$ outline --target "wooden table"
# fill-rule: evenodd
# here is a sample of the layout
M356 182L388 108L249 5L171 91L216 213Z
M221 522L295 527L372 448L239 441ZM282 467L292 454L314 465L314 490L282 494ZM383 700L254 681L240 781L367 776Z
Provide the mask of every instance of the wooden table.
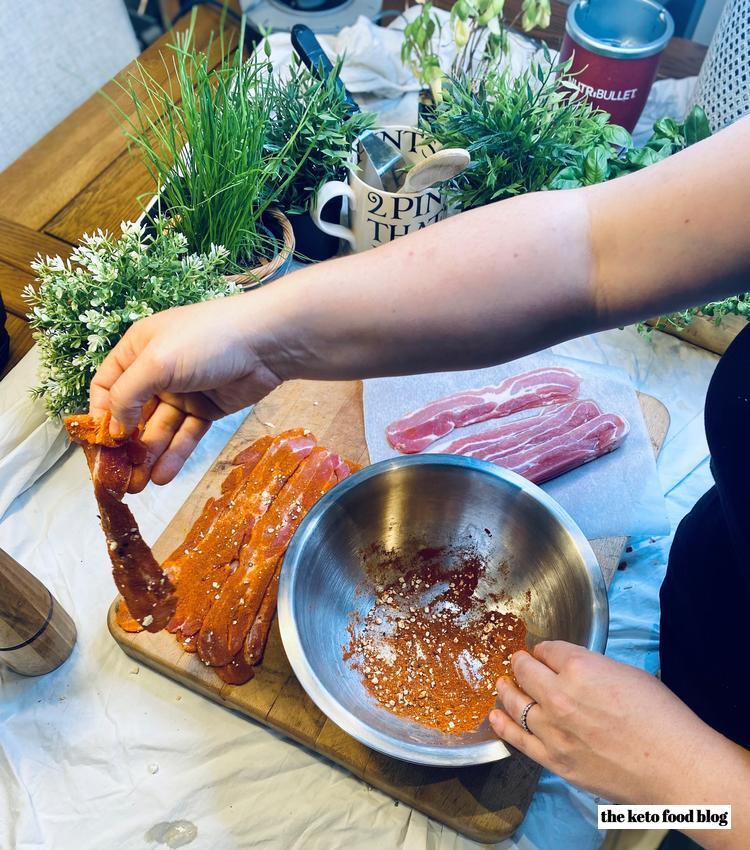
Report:
M135 218L141 213L140 197L152 193L153 184L140 161L128 151L126 140L107 100L96 93L0 174L0 196L4 200L0 225L0 288L9 313L7 326L11 339L11 364L15 364L32 346L31 333L24 319L26 308L20 296L23 287L33 279L27 264L39 253L66 254L83 233L100 228L117 232L121 221ZM682 77L698 72L706 48L677 37L669 43L659 68L659 76ZM162 57L169 57L170 35L164 36L147 49L139 59L161 83L167 76ZM200 49L208 46L211 35L219 25L220 13L208 7L199 7L195 29L195 44ZM551 27L545 31L532 31L532 36L546 39L551 46L558 46L562 38L566 6L553 0ZM117 83L133 68L131 64L102 90L127 110L127 100ZM510 20L519 12L522 0L507 0L506 17ZM217 64L220 57L218 39L212 43L212 63ZM177 22L176 31L186 30L190 16ZM437 5L449 9L452 0L436 0Z

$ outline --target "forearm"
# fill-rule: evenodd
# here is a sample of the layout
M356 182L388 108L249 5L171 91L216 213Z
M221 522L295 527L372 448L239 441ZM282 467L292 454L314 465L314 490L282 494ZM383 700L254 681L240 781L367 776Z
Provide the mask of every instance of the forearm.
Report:
M746 120L713 138L636 174L587 189L527 195L468 212L382 247L301 271L255 294L247 316L258 331L252 341L280 378L346 378L478 367L517 357L563 340L748 289L750 241L747 237L747 209L750 205L750 119Z
M590 285L589 227L585 197L573 192L525 196L463 214L372 251L342 258L292 275L254 295L254 316L271 316L270 326L275 332L265 356L282 377L347 378L478 367L510 358L595 329L594 300Z

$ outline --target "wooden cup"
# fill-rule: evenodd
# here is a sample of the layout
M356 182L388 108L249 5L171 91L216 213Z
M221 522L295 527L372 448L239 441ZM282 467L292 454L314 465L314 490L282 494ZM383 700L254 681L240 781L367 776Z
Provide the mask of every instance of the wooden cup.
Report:
M73 621L47 588L0 548L0 661L19 674L34 676L45 674L59 667L70 655L76 639L76 629Z

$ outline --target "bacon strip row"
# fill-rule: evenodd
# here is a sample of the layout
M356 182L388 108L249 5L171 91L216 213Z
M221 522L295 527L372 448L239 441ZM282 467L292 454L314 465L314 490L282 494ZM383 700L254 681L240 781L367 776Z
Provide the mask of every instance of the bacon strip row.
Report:
M459 454L496 462L506 454L528 448L565 433L601 414L599 406L591 400L582 400L560 405L552 405L542 413L521 419L456 440L438 451L450 454Z
M203 661L213 666L227 665L241 649L258 611L276 568L302 518L323 493L337 482L335 471L341 459L324 448L316 448L291 478L262 521L256 525L246 546L242 550L238 567L222 588L204 621L198 640L198 652Z
M200 542L175 561L165 563L165 570L177 587L177 611L167 627L172 632L180 631L183 637L197 634L207 613L221 593L221 589L234 570L242 548L250 537L257 522L262 518L286 483L304 458L308 456L315 446L315 438L299 429L281 434L274 439L238 488L229 497Z
M598 416L585 423L539 445L505 455L495 461L498 465L518 473L535 483L542 483L580 466L614 450L623 442L629 432L629 423L618 414L606 413Z
M391 423L386 429L386 435L391 446L403 453L417 453L457 428L492 419L501 418L523 410L576 398L582 379L570 369L558 367L549 367L529 371L506 379L498 385L462 391L435 401Z

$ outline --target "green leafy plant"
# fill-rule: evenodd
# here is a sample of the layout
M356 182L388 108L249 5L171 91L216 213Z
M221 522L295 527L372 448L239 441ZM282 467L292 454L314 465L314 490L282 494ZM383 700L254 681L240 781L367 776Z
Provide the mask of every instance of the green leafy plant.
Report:
M675 329L684 329L698 316L712 319L715 325L719 326L724 318L728 316L738 316L750 322L750 293L743 293L718 301L710 302L704 305L690 308L663 316L655 320L653 326L642 323L638 326L641 331L649 332L655 328L665 327Z
M573 188L600 182L638 170L666 158L692 144L708 137L711 133L706 114L700 106L695 106L683 122L678 122L671 118L661 118L654 124L653 133L644 146L634 147L631 136L622 128L618 127L610 132L607 137L580 151L577 161L560 171L548 188Z
M84 236L68 260L39 257L31 264L38 278L38 287L27 286L24 296L30 306L29 319L40 353L40 383L33 393L43 398L49 416L81 410L88 407L88 387L96 369L132 323L139 319L168 308L233 294L238 288L220 274L228 258L226 248L213 245L206 254L189 254L186 237L162 220L156 220L155 235L146 235L141 225L123 222L121 236L117 238L102 232Z
M279 104L279 92L267 55L258 52L246 61L241 50L230 50L221 34L220 54L224 57L215 68L211 68L212 44L204 52L194 49L192 27L174 40L168 84L162 86L141 63L123 85L131 110L116 107L127 136L139 151L161 194L162 208L185 235L190 252L207 252L214 243L224 245L228 252L228 271L250 266L269 256L274 248L261 222L265 212L280 200L319 143L312 129L319 122L316 110L326 99L326 84L310 82L307 100L286 124L286 138L280 144L268 144L267 132ZM244 24L239 33L243 44Z
M334 74L324 82L317 80L299 61L293 64L288 78L273 78L275 107L272 118L266 129L266 147L271 152L283 150L291 137L293 142L280 166L280 178L285 187L275 201L284 212L300 214L308 211L320 186L328 180L341 178L350 166L351 146L356 138L375 124L375 115L367 112L352 112L343 90L336 82L343 61L340 57L334 66ZM315 121L306 120L309 114L314 115Z
M420 83L431 90L434 101L438 103L442 98L442 88L445 77L455 78L464 75L477 79L485 75L507 51L509 45L504 13L505 0L456 0L450 11L449 25L456 52L450 68L441 67L439 51L443 29L442 22L430 2L421 2L418 14L405 26L401 54L402 61L409 66ZM524 0L520 13L509 25L517 24L519 19L524 32L536 27L547 28L550 21L550 0Z
M535 62L521 75L514 77L505 69L491 68L483 78L475 81L465 75L448 80L444 86L442 101L423 125L429 139L447 147L467 148L473 157L470 166L445 189L449 202L464 210L516 195L548 188L557 175L565 168L579 164L582 152L599 146L619 144L628 133L608 123L608 115L593 108L581 98L571 97L571 84L562 76L569 67L569 62L554 66L545 51L545 64Z

